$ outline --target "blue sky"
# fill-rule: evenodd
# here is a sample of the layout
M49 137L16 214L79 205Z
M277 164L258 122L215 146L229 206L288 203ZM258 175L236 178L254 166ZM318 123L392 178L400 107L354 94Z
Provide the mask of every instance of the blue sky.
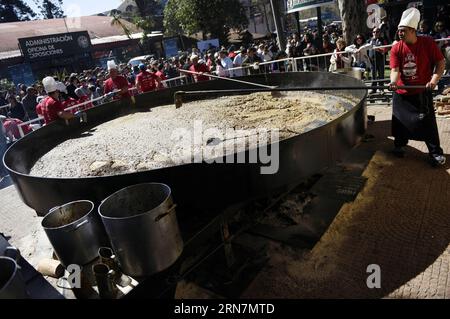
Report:
M122 0L64 0L64 7L66 15L70 17L91 15L109 10L118 7ZM35 0L25 0L26 3L36 10Z

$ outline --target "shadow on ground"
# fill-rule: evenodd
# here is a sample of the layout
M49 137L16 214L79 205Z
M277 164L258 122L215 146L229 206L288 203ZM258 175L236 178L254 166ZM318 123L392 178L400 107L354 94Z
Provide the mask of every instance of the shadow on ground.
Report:
M249 298L380 298L387 297L414 278L423 276L423 272L447 251L450 241L450 203L448 196L450 189L450 166L438 169L432 168L427 162L427 155L409 146L405 159L397 158L390 154L393 142L387 138L390 128L390 121L374 123L368 133L375 135L375 141L360 146L359 153L374 154L363 175L369 179L366 186L353 203L344 205L332 224L311 252L306 253L272 243L270 264L262 271L243 296ZM381 289L368 289L367 280L370 274L366 271L369 265L378 265L381 270ZM438 281L440 275L447 277L447 272L428 280ZM393 297L405 297L401 293ZM427 282L423 287L429 287Z

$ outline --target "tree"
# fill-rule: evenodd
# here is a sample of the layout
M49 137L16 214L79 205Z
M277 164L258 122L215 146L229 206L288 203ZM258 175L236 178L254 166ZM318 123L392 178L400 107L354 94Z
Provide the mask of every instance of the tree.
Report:
M139 45L143 53L150 50L150 43L148 35L153 31L156 24L155 16L162 14L162 5L160 1L156 0L134 0L137 8L137 14L133 17L132 21L137 27L143 31L143 35Z
M128 38L128 39L132 39L131 32L131 31L126 24L122 18L120 14L120 11L116 10L112 10L110 14L112 18L111 21L111 26L116 26L120 27Z
M35 17L36 13L22 0L2 0L0 6L0 23L11 22L26 21L31 19Z
M204 39L208 33L212 38L218 38L225 45L228 41L228 35L231 29L235 29L240 30L245 29L248 25L248 21L244 9L239 0L169 0L164 11L164 25L168 34L173 35L180 34L182 30L185 34L194 34L203 31Z
M63 7L62 9L63 1L64 0L43 0L39 7L41 14L44 19L50 19L61 18L65 17Z
M344 39L348 44L352 43L357 34L362 33L366 34L367 27L366 23L367 19L367 14L366 10L365 1L357 0L338 0L338 4L342 20Z
M137 6L140 17L144 18L147 17L152 17L152 16L160 14L162 11L162 5L160 1L154 0L135 0L136 6Z

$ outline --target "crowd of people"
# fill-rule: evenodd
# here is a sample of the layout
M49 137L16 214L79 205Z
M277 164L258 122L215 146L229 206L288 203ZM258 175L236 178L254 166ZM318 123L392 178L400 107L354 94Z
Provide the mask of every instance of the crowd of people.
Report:
M233 45L219 48L211 48L202 52L195 47L189 52L181 52L175 57L148 60L137 66L122 64L117 65L114 61L109 61L106 68L97 67L93 69L71 74L63 78L53 77L58 95L54 97L58 104L58 109L64 110L69 108L69 113L73 115L113 99L125 99L137 94L193 82L207 81L211 79L210 75L225 77L236 77L258 73L294 71L294 66L287 58L305 58L297 60L296 70L309 71L326 70L332 72L352 67L358 67L371 79L384 79L387 54L390 48L376 48L392 43L392 33L385 15L380 26L373 29L371 35L358 34L350 45L342 38L342 30L339 24L332 24L325 26L322 33L306 27L302 33L293 33L288 39L286 48L280 49L276 43L276 38L257 41L246 46L237 47ZM59 117L56 113L49 116L46 103L50 95L43 82L28 86L20 84L16 87L0 95L0 112L8 140L14 140L22 137L17 128L21 123L42 117L46 125ZM423 19L419 25L418 34L430 36L434 38L448 38L450 34L443 20L438 20L434 23ZM450 41L438 43L446 58L450 58ZM28 133L36 124L22 125L22 133ZM308 58L320 54L330 54L319 59ZM382 83L373 82L374 86Z

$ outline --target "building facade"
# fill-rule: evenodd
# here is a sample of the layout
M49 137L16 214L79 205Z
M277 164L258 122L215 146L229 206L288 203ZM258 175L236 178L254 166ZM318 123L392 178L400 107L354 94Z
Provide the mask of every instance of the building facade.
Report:
M132 33L129 37L120 25L114 24L111 17L103 16L88 16L74 19L62 19L38 20L0 24L0 78L15 79L21 74L26 74L25 81L29 82L33 78L37 80L46 75L78 72L96 66L105 66L108 59L114 59L118 62L124 62L133 57L151 53L159 56L163 54L162 50L157 51L161 46L163 35L159 33L150 35L155 52L142 52L139 42L143 33L132 24L125 21L121 21ZM83 31L86 35L81 40L71 39L76 42L72 54L67 54L67 45L72 45L70 41L66 42L66 48L61 43L64 37L68 38ZM23 45L19 46L19 39L31 39L37 39L28 43L37 45L28 47ZM80 45L90 47L84 50L78 50Z

